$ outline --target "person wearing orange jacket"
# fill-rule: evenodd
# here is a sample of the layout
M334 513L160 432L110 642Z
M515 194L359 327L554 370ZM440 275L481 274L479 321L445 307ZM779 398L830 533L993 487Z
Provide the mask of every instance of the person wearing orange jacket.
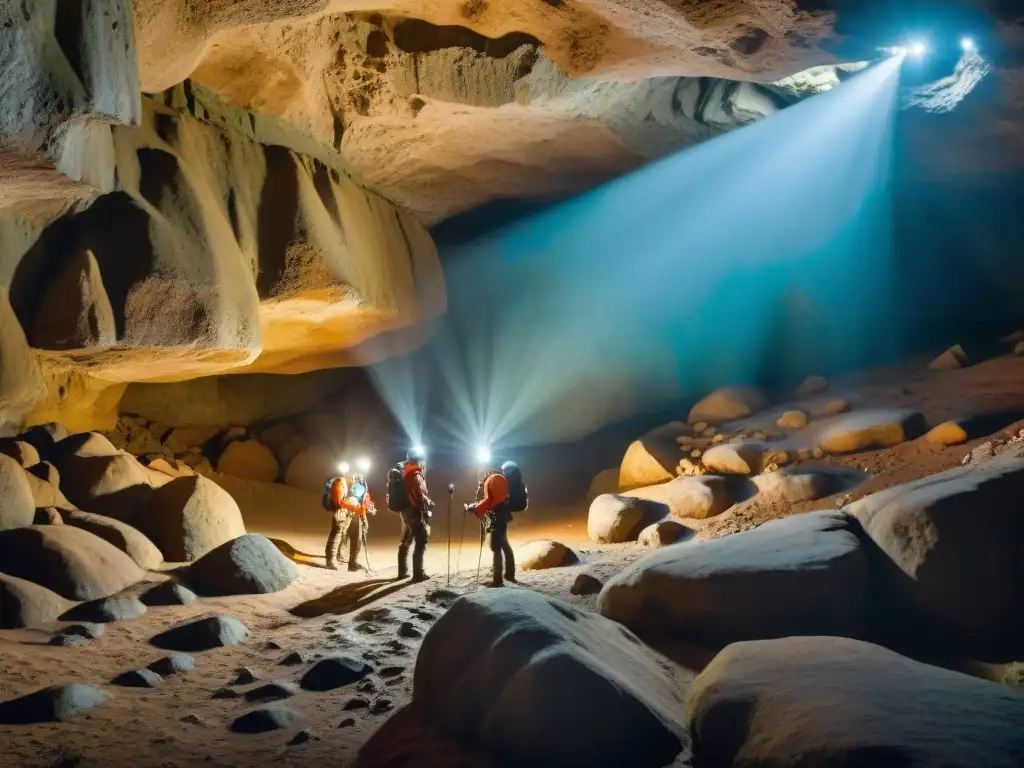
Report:
M353 473L340 476L333 479L330 484L329 493L333 514L331 531L328 537L326 551L327 567L339 571L341 562L341 551L347 537L349 545L348 571L359 571L358 557L368 529L368 516L377 512L365 481L361 474Z
M408 556L410 545L415 543L412 558L413 573L411 578L415 582L421 582L429 578L424 571L424 556L430 532L429 523L434 503L430 498L425 478L425 456L421 450L413 449L408 452L406 461L398 465L395 471L401 470L401 492L403 497L397 507L400 511L402 522L402 532L398 552L398 579L408 578ZM390 498L388 506L393 506Z
M489 586L503 588L505 580L515 583L515 565L514 554L508 540L508 525L512 517L509 501L509 481L500 469L488 469L478 488L478 501L464 506L466 513L472 512L490 532L490 548L492 552L492 580Z

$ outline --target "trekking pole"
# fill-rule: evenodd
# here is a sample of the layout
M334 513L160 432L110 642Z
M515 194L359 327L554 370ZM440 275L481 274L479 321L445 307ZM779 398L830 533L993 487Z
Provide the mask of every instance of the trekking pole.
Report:
M450 566L451 542L452 538L451 531L451 511L454 491L455 487L453 483L449 483L448 488L449 496L447 510L447 585L450 586L451 582L451 570Z
M361 531L361 535L363 543L364 554L366 561L368 573L374 573L370 563L368 551L368 543L366 529L364 526Z
M460 536L459 548L457 558L456 573L460 572L461 552L462 554L467 514L464 510L464 516L463 514Z
M476 574L476 585L474 591L478 591L480 584L480 573L482 561L482 549L484 542L485 535L484 528L484 523L482 519L480 522L480 542L478 558L478 566Z

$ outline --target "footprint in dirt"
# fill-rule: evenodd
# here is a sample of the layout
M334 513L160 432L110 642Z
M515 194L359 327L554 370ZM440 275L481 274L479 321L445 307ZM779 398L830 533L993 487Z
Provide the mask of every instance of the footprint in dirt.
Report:
M451 590L443 589L438 589L427 593L426 600L431 603L447 609L460 596Z
M367 609L360 612L353 617L356 621L363 622L393 622L395 620L390 609L386 607L376 607Z

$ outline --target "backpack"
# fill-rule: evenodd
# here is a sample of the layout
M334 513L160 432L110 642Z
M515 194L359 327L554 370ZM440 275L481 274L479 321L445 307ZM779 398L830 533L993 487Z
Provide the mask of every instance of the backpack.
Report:
M330 478L325 483L322 498L322 506L324 510L331 512L335 512L335 507L332 499L331 492L332 486L337 479L338 478Z
M411 505L409 501L404 482L404 465L400 463L388 470L386 485L386 501L388 509L393 512L399 513L411 509Z
M523 481L521 473L517 465L512 462L506 462L501 469L508 482L509 492L507 503L511 512L520 512L525 511L528 507L528 491Z

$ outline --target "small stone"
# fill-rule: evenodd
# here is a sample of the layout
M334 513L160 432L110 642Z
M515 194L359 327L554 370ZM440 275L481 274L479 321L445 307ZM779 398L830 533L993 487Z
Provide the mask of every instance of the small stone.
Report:
M304 651L292 651L285 656L278 664L289 666L294 666L303 665L309 663L310 659L309 655Z
M241 693L232 689L226 687L222 687L215 691L210 697L214 699L233 699L241 697Z
M807 396L820 393L827 389L829 385L829 381L824 377L816 375L810 375L795 389L795 394L799 397Z
M692 425L693 432L696 434L702 433L708 429L709 425L705 422L698 422Z
M156 688L162 686L164 682L163 678L158 674L147 668L144 668L123 673L114 678L111 682L116 685L127 687L135 687Z
M824 416L835 416L847 412L850 408L849 404L845 400L837 399L828 402L822 407L821 414Z
M275 706L269 706L249 712L235 720L231 726L231 730L237 733L252 734L291 727L302 721L303 716L285 707Z
M718 434L718 430L713 426L709 426L701 432L701 436L708 438L712 438Z
M717 433L719 434L714 435L712 439L712 444L718 444L724 442L727 436L721 433Z
M366 698L360 697L356 697L351 699L343 705L343 711L351 711L368 708L370 704Z
M576 577L570 589L570 593L574 595L584 595L597 594L602 589L602 584L598 579L591 575L586 573L579 573Z
M274 641L267 641L264 646L264 650L281 650L283 646Z
M188 654L172 654L151 663L148 668L155 673L164 677L168 676L192 669L195 665L195 658Z
M344 719L339 723L338 728L347 728L355 726L356 722L354 718L349 717Z
M203 724L204 721L197 715L193 713L189 713L180 719L180 722L188 724L197 725Z
M62 618L66 620L105 623L135 619L140 617L146 613L146 606L137 598L133 596L113 596L83 603L67 611Z
M155 646L169 650L190 651L208 650L213 648L233 645L244 641L248 636L248 630L244 624L231 616L217 614L212 616L178 625L152 638L150 642Z
M245 695L246 700L253 702L278 700L282 699L289 698L299 693L299 688L293 683L282 681L272 681L249 691Z
M172 580L168 580L157 585L145 592L141 597L143 603L150 606L188 605L197 599L196 594L186 587Z
M58 634L66 636L79 636L90 640L94 640L102 636L105 632L105 628L103 624L91 623L80 623L64 627L58 631Z
M690 456L695 459L699 459L702 456L703 452L700 448L695 448L690 452Z
M777 421L777 426L782 429L795 430L800 430L807 426L808 420L807 416L803 411L797 410L791 410L783 413Z
M320 738L315 731L308 729L304 729L296 733L289 743L291 745L297 745L315 740L320 740Z
M947 446L955 445L968 441L968 434L962 425L953 420L942 423L934 427L925 435L925 439L929 442L936 445Z
M930 362L927 369L934 371L955 370L968 366L972 363L960 344L951 347Z
M814 459L822 459L825 454L823 450L819 447L814 447L811 453Z
M253 683L260 679L258 674L255 671L248 667L241 667L236 672L236 677L232 683L234 685L248 685Z
M1016 356L1020 356L1024 357L1024 340L1016 344L1014 348L1014 353Z
M356 688L359 692L366 693L375 693L377 689L376 684L372 678L366 677L357 684Z
M418 629L410 622L406 621L401 624L398 631L399 636L408 639L418 639L423 636L422 632Z
M78 635L67 635L59 634L50 638L48 645L66 647L76 647L86 645L92 642L92 639Z
M393 702L389 697L380 697L374 701L370 709L370 713L374 715L382 714L395 708Z
M301 678L300 684L303 689L322 692L350 685L366 677L373 670L367 663L349 656L339 655L325 657L312 666Z

